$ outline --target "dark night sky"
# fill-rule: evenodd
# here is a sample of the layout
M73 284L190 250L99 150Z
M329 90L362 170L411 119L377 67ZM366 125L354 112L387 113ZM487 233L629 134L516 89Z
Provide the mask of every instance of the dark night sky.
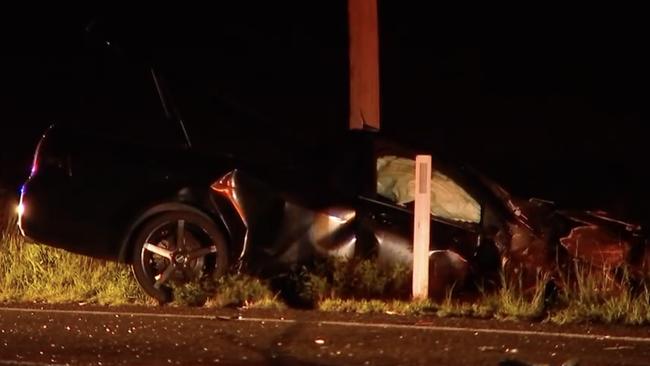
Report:
M518 194L542 196L576 204L601 206L618 212L626 208L635 216L650 217L643 206L648 200L647 105L650 65L645 38L648 28L627 16L615 22L613 15L597 18L579 16L529 18L520 14L507 23L487 16L479 23L462 13L449 14L441 9L429 10L389 0L380 1L381 65L383 130L407 141L423 141L483 170ZM166 47L165 53L176 68L184 65L198 76L205 69L206 80L219 81L218 94L244 109L273 123L307 126L304 121L341 126L346 126L346 23L344 2L325 1L317 5L293 7L278 4L189 14L174 13L176 18L154 14L132 15L120 25L141 31L125 31L122 37L149 58L148 47L153 44ZM65 13L36 15L26 12L18 14L3 28L3 78L0 94L3 117L0 132L2 159L0 179L13 183L27 173L22 170L42 129L77 103L84 80L79 71L84 68L83 28L96 12L87 10L84 14ZM213 49L205 60L190 57L198 46Z

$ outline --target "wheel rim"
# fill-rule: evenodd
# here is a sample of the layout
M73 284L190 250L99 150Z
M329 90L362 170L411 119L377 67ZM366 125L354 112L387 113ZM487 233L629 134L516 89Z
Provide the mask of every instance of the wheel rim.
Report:
M200 225L184 219L172 220L155 227L146 238L141 250L139 263L148 282L158 291L163 291L175 284L180 285L194 281L210 275L216 269L218 250L207 230Z

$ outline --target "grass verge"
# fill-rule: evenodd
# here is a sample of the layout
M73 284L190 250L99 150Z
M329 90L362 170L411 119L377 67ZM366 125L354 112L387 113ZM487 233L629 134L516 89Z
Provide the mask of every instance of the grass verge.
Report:
M104 304L144 304L150 301L143 294L133 279L128 267L120 264L96 260L72 254L63 250L27 243L14 230L3 230L0 237L0 301L9 302L80 302Z
M14 230L0 230L0 302L91 303L106 305L137 304L156 304L140 290L127 265L93 259L71 253L63 250L25 242L23 237ZM189 284L175 288L175 303L185 306L234 307L265 308L283 308L283 304L264 281L246 275L233 275L222 278L215 284L218 289L214 295L210 295L199 285Z
M0 301L57 302L83 302L103 304L143 304L149 301L142 293L134 281L128 268L123 265L91 259L69 253L63 250L25 243L22 238L14 232L5 230L0 238Z
M323 311L417 315L428 314L442 317L463 316L483 318L540 320L560 324L582 322L592 322L634 324L650 324L650 291L645 284L630 286L631 281L625 273L614 276L612 271L595 270L587 265L576 263L569 281L567 276L556 280L557 289L548 295L549 277L540 276L533 291L522 291L520 283L502 278L502 286L496 291L467 300L460 299L450 290L442 301L410 301L409 294L411 272L403 267L381 268L371 261L357 260L345 262L323 262L308 270L304 266L284 277L283 288L306 304ZM54 248L27 243L14 230L4 230L0 235L0 302L45 302L49 303L76 302L104 304L155 304L138 288L128 266L91 259ZM246 275L230 275L217 281L213 295L208 295L200 286L188 285L176 289L176 304L188 306L266 308L282 309L286 306L282 296L272 280L266 281Z

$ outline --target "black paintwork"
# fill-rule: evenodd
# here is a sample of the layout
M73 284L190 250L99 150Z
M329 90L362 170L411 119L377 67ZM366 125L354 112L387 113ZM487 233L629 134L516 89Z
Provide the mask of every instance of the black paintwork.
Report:
M385 225L397 227L407 236L411 229L411 208L403 208L384 201L375 194L373 146L382 145L380 137L367 132L346 132L338 139L325 142L321 145L277 144L283 151L283 158L264 156L259 160L237 156L215 137L212 154L207 154L207 149L153 146L145 142L135 143L112 135L100 134L78 125L62 123L49 129L40 143L35 170L23 187L23 202L27 209L21 224L26 234L40 242L88 255L112 259L127 260L125 246L129 236L145 216L165 210L193 208L207 214L235 238L241 234L240 223L233 208L227 202L215 201L209 190L209 185L222 175L235 168L248 172L283 199L314 210L337 205L356 207L361 216L367 216ZM435 218L433 243L463 243L460 237L477 234L482 230L478 225L462 224ZM464 255L471 256L472 246L459 251ZM489 201L484 197L476 197L482 202ZM273 230L260 230L266 234Z
M172 210L194 210L210 217L228 234L233 258L241 251L242 222L232 204L210 193L210 184L235 168L253 177L281 199L314 210L340 205L355 208L359 239L375 226L394 231L409 239L412 233L412 207L397 207L376 195L375 158L383 153L413 158L418 153L431 153L429 147L406 148L377 133L326 128L320 130L307 119L302 127L269 123L226 102L209 86L195 83L205 75L195 72L186 78L171 66L182 57L165 61L153 52L147 62L137 61L114 44L107 48L101 38L93 42L96 51L84 101L80 109L48 130L38 149L36 169L23 187L22 201L27 209L20 223L26 234L41 242L91 256L129 261L130 236L151 215ZM466 224L432 217L432 248L453 250L465 258L479 261L478 267L492 267L493 263L481 264L483 252L493 252L499 232L506 237L498 248L503 255L509 238L508 223L516 222L538 236L551 229L552 242L569 231L554 213L555 208L545 209L511 197L497 185L478 173L434 154L433 168L453 179L482 205L482 218L480 224ZM251 228L257 237L277 235L275 211L271 210L263 228ZM372 250L372 237L359 245ZM526 218L517 215L517 209L524 209Z

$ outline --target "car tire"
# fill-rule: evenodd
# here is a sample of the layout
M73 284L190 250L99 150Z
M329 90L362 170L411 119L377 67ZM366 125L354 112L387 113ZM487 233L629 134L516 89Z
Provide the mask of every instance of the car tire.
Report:
M132 270L138 283L145 293L163 304L174 300L174 287L193 282L200 284L212 283L227 272L229 259L228 250L224 236L218 226L209 217L190 211L174 211L157 215L144 223L137 232L133 241Z

